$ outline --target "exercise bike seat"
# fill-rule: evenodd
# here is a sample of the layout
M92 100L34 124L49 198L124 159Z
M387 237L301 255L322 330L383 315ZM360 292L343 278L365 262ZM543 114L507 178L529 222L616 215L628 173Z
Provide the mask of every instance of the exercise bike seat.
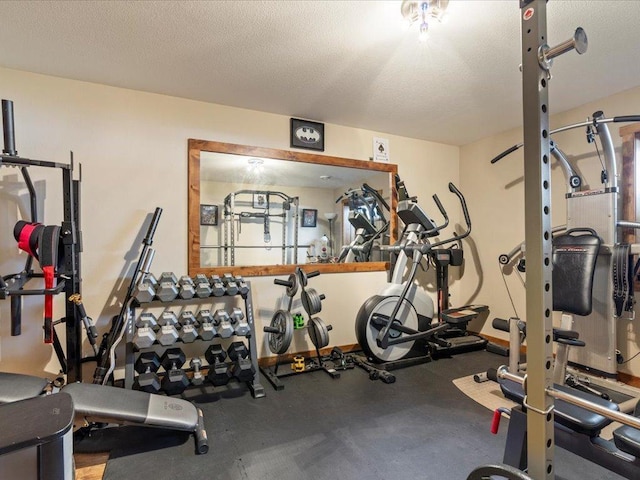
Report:
M624 425L614 431L613 434L614 443L618 449L635 457L640 459L640 430L634 428L630 426ZM640 417L640 402L637 402L633 416Z
M564 426L575 432L586 435L590 437L596 437L605 426L609 425L612 421L606 417L586 410L561 400L555 400L554 405L554 411L555 421L559 424ZM612 411L619 411L618 405L614 403L584 392L561 385L554 384L554 388L559 391L575 396L599 405ZM505 397L521 405L526 408L523 404L525 395L522 387L519 383L506 379L499 379L501 389Z
M190 401L170 397L114 387L83 383L73 383L66 386L63 391L72 397L76 414L83 417L90 422L100 422L122 424L132 424L174 429L193 432L198 424L198 410Z
M36 397L42 394L45 388L49 383L46 379L39 377L21 374L0 372L0 404L9 403Z

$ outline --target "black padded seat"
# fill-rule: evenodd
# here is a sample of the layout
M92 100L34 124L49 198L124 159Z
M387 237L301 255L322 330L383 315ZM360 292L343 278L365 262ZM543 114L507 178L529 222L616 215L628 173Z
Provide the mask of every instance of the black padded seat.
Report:
M613 422L606 417L586 410L561 400L555 400L554 407L555 421L560 424L578 433L586 435L590 437L596 437L604 427ZM619 411L618 405L590 394L564 386L555 384L554 388L560 391L595 403L612 411ZM524 398L524 391L522 387L519 383L505 379L501 379L500 383L503 394L509 399L522 405Z
M198 424L198 412L196 408L191 402L181 399L114 387L83 383L73 383L64 387L64 392L72 397L76 414L83 417L92 422L103 422L121 424L133 424L159 427L193 432Z
M595 231L590 229L583 229L575 228L553 238L553 271L552 275L553 285L553 310L566 312L582 316L590 315L592 308L592 292L595 267L601 242Z
M640 459L640 430L634 428L626 425L620 427L613 432L613 436L616 447L622 451L634 456ZM637 402L633 416L640 417L640 402Z
M35 397L42 394L49 382L44 378L20 374L0 372L0 404L15 402Z

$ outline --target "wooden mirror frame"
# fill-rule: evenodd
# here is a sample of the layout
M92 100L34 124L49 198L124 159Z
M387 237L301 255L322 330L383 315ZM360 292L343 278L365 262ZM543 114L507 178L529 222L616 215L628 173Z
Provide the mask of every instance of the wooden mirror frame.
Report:
M324 273L382 271L389 268L389 262L324 263L252 266L236 266L202 267L200 253L200 169L202 152L234 154L292 161L304 163L346 167L388 173L391 196L390 229L390 243L395 242L397 223L396 211L397 201L394 178L397 173L397 165L299 152L193 139L188 139L188 272L191 277L201 273L206 275L230 273L247 277L260 276L280 275L293 273L297 266L306 267L307 270L317 270Z
M619 133L622 138L622 171L620 183L620 187L622 190L622 213L621 218L632 221L639 221L637 215L637 211L640 206L640 179L638 178L640 171L637 165L640 149L640 123L635 123L620 128ZM623 229L623 242L636 243L637 241L635 229ZM640 287L636 282L636 291Z

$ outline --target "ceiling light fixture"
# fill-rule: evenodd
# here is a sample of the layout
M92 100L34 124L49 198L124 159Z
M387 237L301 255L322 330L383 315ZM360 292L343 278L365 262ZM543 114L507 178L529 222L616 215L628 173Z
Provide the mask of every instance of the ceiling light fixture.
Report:
M419 40L424 43L427 38L429 27L429 20L435 19L441 22L445 14L449 0L420 0L416 1L404 0L401 5L401 13L405 21L410 26L415 23L419 23Z
M247 161L248 163L246 169L248 175L255 176L257 178L261 176L264 170L264 160L261 158L250 157Z

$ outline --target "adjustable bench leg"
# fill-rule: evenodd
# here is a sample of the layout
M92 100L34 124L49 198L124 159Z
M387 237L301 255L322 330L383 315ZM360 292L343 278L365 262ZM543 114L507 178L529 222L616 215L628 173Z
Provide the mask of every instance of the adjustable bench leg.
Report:
M198 419L196 429L194 432L196 443L196 450L197 454L206 454L209 448L208 443L208 439L204 424L203 414L202 410L198 408L197 410L198 414Z
M527 416L522 410L520 406L511 409L509 424L504 454L503 463L510 465L524 471L527 467Z

